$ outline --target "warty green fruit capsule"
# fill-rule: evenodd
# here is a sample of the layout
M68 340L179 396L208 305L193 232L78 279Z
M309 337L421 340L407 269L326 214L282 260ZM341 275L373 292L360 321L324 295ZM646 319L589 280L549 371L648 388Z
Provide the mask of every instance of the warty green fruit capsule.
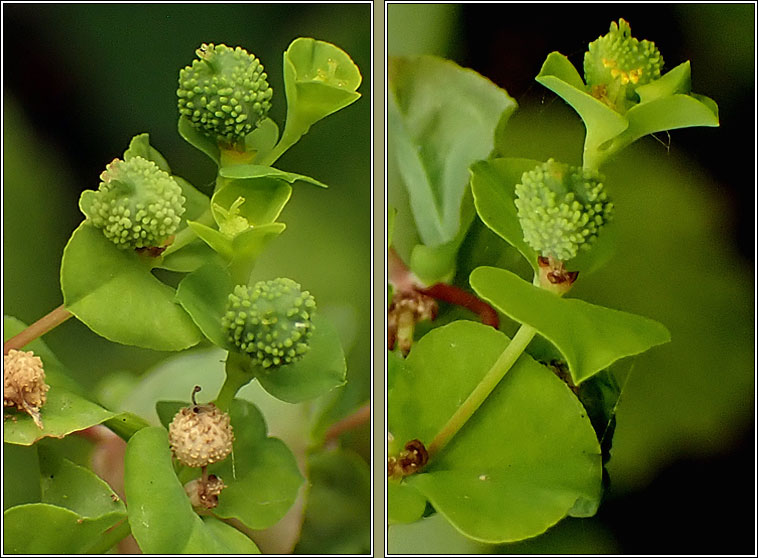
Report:
M158 247L177 230L184 212L185 199L180 186L169 174L159 168L154 162L135 155L127 160L114 159L100 176L101 182L97 191L86 190L81 196L80 207L96 228L102 229L104 235L121 249Z
M242 352L248 354L256 365L265 369L293 363L302 358L309 349L309 343L314 328L312 318L316 305L314 298L308 291L302 291L299 284L289 278L278 278L273 280L257 282L253 287L238 284L228 298L227 310L222 319L222 325L227 333L229 341Z
M623 18L618 23L612 22L608 33L589 44L589 48L584 57L584 66L585 80L591 94L616 110L622 113L638 102L635 91L640 86L660 78L663 65L663 58L654 43L646 40L639 41L631 36L630 26Z
M603 225L612 217L613 205L609 200L600 176L592 171L550 160L522 174L520 183L515 186L515 203L526 242L542 256L565 262L575 257L580 249L587 249L594 241Z
M211 44L202 45L196 52L199 58L180 71L178 94L178 106L180 114L188 119L193 126L225 147L243 146L245 136L250 132L266 117L271 106L272 91L267 81L267 75L258 58L239 47L234 48Z

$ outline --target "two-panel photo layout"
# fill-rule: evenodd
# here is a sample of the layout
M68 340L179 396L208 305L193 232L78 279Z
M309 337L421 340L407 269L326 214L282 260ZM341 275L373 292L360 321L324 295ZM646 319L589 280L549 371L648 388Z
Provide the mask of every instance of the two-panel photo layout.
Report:
M363 1L279 3L3 3L3 361L2 555L483 555L748 554L755 551L755 243L755 4L424 3Z

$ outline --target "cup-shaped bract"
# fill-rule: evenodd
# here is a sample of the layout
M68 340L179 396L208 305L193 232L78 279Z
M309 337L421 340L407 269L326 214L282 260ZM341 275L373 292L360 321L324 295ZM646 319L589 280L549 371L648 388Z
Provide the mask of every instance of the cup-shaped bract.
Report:
M218 142L223 147L244 150L245 136L256 128L259 122L266 117L270 108L273 91L269 86L266 73L259 59L240 47L231 48L223 44L216 45L212 43L202 45L196 52L199 58L180 71L178 94L178 106L180 114L202 133Z
M585 81L590 93L621 114L639 101L635 91L638 87L660 78L663 65L663 58L654 43L647 40L639 40L631 36L631 28L623 18L618 23L612 22L608 33L591 42L584 58Z
M303 291L298 283L288 278L279 278L268 281L260 281L253 286L237 285L233 292L229 295L226 312L222 318L222 325L227 333L229 342L251 357L254 364L265 369L293 363L301 359L309 349L309 343L314 327L311 319L316 308L315 298L307 291Z
M527 243L542 256L565 262L575 257L580 249L588 249L594 241L603 225L612 217L613 205L609 200L600 175L595 172L550 160L522 174L521 181L515 187L517 214Z
M80 208L97 229L101 229L104 235L121 249L158 247L176 232L185 209L185 200L180 185L166 172L160 169L154 162L135 155L127 160L114 159L100 176L101 182L97 191L87 190L81 194Z

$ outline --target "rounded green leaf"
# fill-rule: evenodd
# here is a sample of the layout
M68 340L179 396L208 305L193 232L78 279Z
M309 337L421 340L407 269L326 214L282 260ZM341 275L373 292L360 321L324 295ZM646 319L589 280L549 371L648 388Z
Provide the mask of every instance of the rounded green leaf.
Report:
M516 540L537 534L563 517L578 498L598 500L600 483L599 447L580 404L563 383L550 372L523 356L467 424L421 474L409 477L406 482L426 495L437 510L468 536L482 541L497 542ZM415 416L404 421L413 428L415 435L391 425L396 438L417 437L428 444L428 432L436 432L507 345L507 338L491 328L468 322L457 322L428 334L410 354L405 382L398 378L390 403L402 387L403 393L433 393L432 401L419 403L419 396L407 395L399 397L406 406L397 411L402 414L415 404ZM534 393L540 393L539 404L535 405ZM559 415L560 426L551 423Z
M90 470L72 462L46 447L40 447L39 454L39 459L41 478L42 502L63 507L75 512L81 516L93 518L119 512L125 517L126 511L124 504L107 483Z
M193 319L195 323L207 338L219 347L227 348L226 334L221 325L221 320L226 306L229 293L231 293L234 286L228 272L216 264L208 264L187 275L179 284L176 294L176 299Z
M79 431L104 422L119 414L111 412L65 388L51 383L47 396L47 400L40 410L40 418L43 424L43 429L38 428L30 415L23 413L13 413L10 418L4 422L4 442L23 445L30 445L44 437L62 438L73 432Z
M174 301L175 291L152 275L146 262L135 252L120 250L86 220L73 233L64 251L61 269L61 287L66 308L96 333L114 342L157 350L173 351L185 349L200 342L201 334L185 311Z
M284 79L287 102L287 117L282 139L303 136L314 123L356 101L361 96L356 91L362 80L360 71L347 53L330 43L309 38L300 38L294 39L284 54Z
M274 397L292 403L296 403L317 397L345 384L346 370L345 358L337 331L328 319L318 313L313 316L314 327L308 352L298 361L291 364L264 370L255 368L254 372L262 387Z
M262 158L270 152L274 147L279 137L279 132L278 125L271 118L266 118L258 122L257 127L245 136L245 149L249 152L253 151L256 152L254 160Z
M391 525L401 523L410 523L418 520L422 517L426 507L426 497L407 483L393 480L387 481L387 506L388 524Z
M94 518L84 517L69 509L45 503L32 503L10 508L4 512L3 525L3 551L7 554L35 554L40 555L59 554L68 555L89 553L92 548L98 548L98 543L107 536L105 532L119 523L125 521L125 514L121 512L114 512Z
M453 240L469 223L462 219L462 204L467 186L468 168L475 161L487 157L493 148L496 127L515 110L516 103L505 91L472 70L460 67L453 62L430 56L415 57L392 57L389 63L389 94L388 105L389 147L410 197L410 203L416 225L423 244L433 247Z
M595 162L602 145L622 133L628 126L628 120L623 116L598 99L587 93L584 83L573 66L564 55L554 51L548 56L535 80L557 94L577 112L585 123L586 131L584 150L584 165L594 169L600 165Z
M222 462L209 466L208 470L222 478L227 486L220 495L218 507L213 510L218 517L238 519L251 529L264 529L278 522L294 503L303 480L293 453L280 439L268 437L265 421L259 410L251 403L237 399L232 402L230 413L235 436L232 455Z
M181 137L194 147L207 155L217 166L220 165L220 151L218 144L195 128L187 117L181 116L178 121L178 130Z
M541 533L565 516L578 500L599 501L601 489L601 454L593 429L581 404L564 383L545 367L538 364L527 355L523 355L464 426L421 472L407 477L404 482L426 496L436 510L469 538L485 542L506 542L524 539ZM507 336L490 327L472 322L458 321L431 331L414 346L389 396L388 424L394 438L403 441L417 438L427 445L494 363L509 343Z
M133 137L127 149L124 153L123 160L127 160L136 157L141 157L147 160L153 161L160 169L167 173L171 174L171 170L166 160L161 153L149 144L149 133L143 133Z
M239 198L243 200L241 204L236 205L236 216L245 218L250 226L255 226L273 223L277 218L291 197L292 187L285 181L269 176L234 178L219 177L217 181L217 189L211 200L211 206L216 223L220 226L235 215L228 215L229 210Z
M652 347L670 341L670 334L662 324L648 318L591 304L578 299L562 298L529 283L507 270L488 267L481 267L474 270L470 277L470 283L479 296L516 321L533 327L556 347L566 359L573 381L577 385L622 358L642 353Z

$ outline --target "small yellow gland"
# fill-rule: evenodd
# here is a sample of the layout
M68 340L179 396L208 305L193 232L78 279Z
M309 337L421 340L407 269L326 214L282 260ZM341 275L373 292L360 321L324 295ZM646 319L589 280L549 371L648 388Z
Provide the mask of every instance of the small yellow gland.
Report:
M31 351L24 351L12 349L4 357L4 407L14 407L30 415L39 428L43 427L40 417L40 410L46 401L46 395L49 387L45 382L45 375L42 360Z

